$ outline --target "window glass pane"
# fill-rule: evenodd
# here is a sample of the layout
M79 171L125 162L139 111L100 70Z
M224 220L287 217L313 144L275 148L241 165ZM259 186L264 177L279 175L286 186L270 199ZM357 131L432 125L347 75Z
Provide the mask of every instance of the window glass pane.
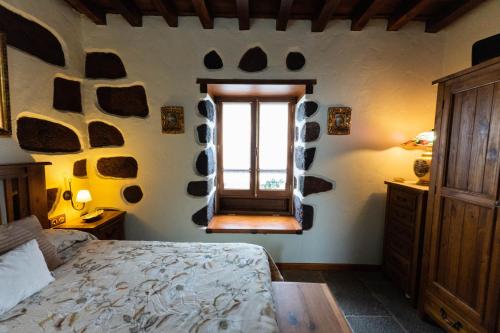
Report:
M223 103L222 110L222 120L223 154L222 159L223 163L223 181L225 189L235 189L250 190L251 147L251 103Z
M287 157L288 147L288 103L262 102L259 109L259 190L284 190L286 186Z

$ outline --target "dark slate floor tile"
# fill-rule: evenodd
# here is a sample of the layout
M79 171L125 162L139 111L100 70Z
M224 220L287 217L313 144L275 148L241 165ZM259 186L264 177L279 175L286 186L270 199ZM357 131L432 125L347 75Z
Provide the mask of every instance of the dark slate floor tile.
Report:
M420 319L415 308L411 306L410 301L405 298L403 291L396 288L387 280L382 280L378 282L373 281L366 284L376 299L380 301L391 314L393 314L397 319L405 328L409 333L438 333L443 332L440 328L430 323Z
M373 296L368 288L364 285L362 281L358 279L355 272L323 272L322 274L344 313L347 315L383 316L388 316L389 314L382 304Z
M306 282L319 283L323 283L325 282L322 275L320 271L315 271L295 270L282 270L281 272L285 280L285 281L296 282Z
M404 329L390 316L347 316L347 319L354 333L406 333Z

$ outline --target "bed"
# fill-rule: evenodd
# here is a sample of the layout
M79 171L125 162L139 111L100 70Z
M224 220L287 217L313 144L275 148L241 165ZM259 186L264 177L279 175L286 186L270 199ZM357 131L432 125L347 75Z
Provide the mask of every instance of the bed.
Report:
M281 276L263 247L248 244L180 243L145 241L99 241L89 235L87 239L82 239L61 251L60 255L65 262L53 272L55 280L39 292L29 297L7 312L0 316L0 332L49 332L53 331L70 332L278 332L272 293L272 280L280 280ZM10 222L30 214L38 215L42 225L47 229L46 211L39 208L46 203L42 194L45 190L44 163L10 166L0 166L0 178L3 182L6 209L3 219Z

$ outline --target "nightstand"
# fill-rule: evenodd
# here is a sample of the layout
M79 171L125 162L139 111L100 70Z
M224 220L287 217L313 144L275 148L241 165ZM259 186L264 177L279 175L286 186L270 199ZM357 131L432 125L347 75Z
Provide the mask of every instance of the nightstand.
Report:
M418 300L423 250L423 242L425 226L425 220L428 191L428 187L414 184L386 181L387 189L386 217L385 221L383 267L384 273L404 291L407 297L411 299L412 304L416 307Z
M124 211L106 210L100 218L101 219L91 222L85 222L80 218L75 219L53 227L55 229L72 229L87 232L95 236L101 240L124 240L124 223L126 212Z

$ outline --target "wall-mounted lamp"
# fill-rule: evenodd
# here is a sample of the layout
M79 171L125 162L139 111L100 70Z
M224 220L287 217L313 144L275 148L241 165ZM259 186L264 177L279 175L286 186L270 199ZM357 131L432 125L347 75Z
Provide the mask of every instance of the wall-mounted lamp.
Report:
M93 201L90 192L87 190L79 190L76 197L75 201L73 201L73 194L71 185L71 181L69 181L69 190L65 191L63 194L63 199L67 201L70 201L72 206L74 210L80 211L84 209L87 202ZM82 207L76 207L75 202L82 205L80 206Z

